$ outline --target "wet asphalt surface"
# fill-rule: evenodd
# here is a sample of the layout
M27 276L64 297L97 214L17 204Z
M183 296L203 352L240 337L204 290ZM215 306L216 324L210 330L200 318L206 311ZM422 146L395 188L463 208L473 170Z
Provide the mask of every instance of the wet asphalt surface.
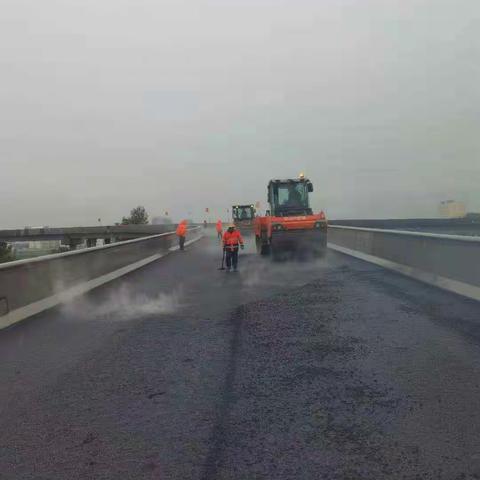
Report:
M0 479L277 479L480 479L480 305L331 251L326 259L312 263L272 263L247 250L241 257L241 272L233 275L217 270L220 255L215 240L207 237L184 252L175 253L64 306L50 310L0 334Z

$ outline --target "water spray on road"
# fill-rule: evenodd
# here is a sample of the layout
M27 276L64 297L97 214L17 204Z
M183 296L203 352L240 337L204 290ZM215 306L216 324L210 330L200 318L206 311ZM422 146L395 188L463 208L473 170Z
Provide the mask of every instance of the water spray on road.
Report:
M159 292L156 296L151 296L137 292L131 287L125 284L113 291L103 300L99 303L94 302L94 300L86 297L82 297L64 305L62 307L68 314L74 317L91 319L98 318L104 318L110 320L118 320L123 321L148 316L170 314L175 312L180 308L181 304L182 292L180 288L168 293L166 292Z

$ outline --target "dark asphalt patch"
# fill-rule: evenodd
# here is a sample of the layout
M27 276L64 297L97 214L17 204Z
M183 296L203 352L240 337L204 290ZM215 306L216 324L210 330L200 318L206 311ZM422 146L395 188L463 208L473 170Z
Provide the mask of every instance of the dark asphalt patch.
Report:
M232 320L236 326L231 359L218 421L203 479L258 478L280 479L295 478L345 478L348 474L363 479L362 468L366 468L370 475L384 474L388 466L372 459L379 447L379 440L374 438L381 430L378 419L395 406L397 399L389 397L389 393L364 382L355 367L355 357L365 354L357 338L338 336L332 323L338 301L337 286L322 282L271 299L253 303L235 312ZM354 467L348 454L363 458L364 466Z
M203 480L264 479L280 480L295 479L431 479L476 478L465 474L461 459L454 467L450 464L447 468L442 458L434 465L423 455L428 445L411 443L395 433L397 422L405 416L418 414L418 406L400 390L393 379L385 378L383 370L367 367L372 345L359 336L346 334L341 323L362 322L353 312L339 309L347 293L340 281L316 282L282 295L249 304L234 312L231 321L234 326L231 352L219 414L203 476Z
M227 433L229 414L234 397L234 384L237 374L239 349L241 344L241 336L243 323L246 312L244 307L237 308L231 318L232 332L230 342L228 363L226 369L225 383L222 390L220 402L218 407L217 416L209 443L210 447L205 462L205 468L200 480L208 480L216 478L218 469L224 456L225 438Z

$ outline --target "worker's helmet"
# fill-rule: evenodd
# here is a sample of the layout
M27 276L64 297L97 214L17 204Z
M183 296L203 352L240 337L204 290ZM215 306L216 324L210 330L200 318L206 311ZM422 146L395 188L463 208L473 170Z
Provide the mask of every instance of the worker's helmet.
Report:
M228 226L229 229L235 229L236 227L236 225L234 223L230 223Z

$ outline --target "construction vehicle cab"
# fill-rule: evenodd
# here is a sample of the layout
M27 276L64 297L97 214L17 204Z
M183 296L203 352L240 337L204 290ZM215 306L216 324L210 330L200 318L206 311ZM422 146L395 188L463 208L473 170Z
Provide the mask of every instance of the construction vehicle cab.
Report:
M277 217L285 217L303 215L312 215L312 210L309 204L309 193L313 192L313 184L307 179L301 178L297 180L293 179L285 180L271 180L268 185L268 202L270 205L270 215Z
M254 227L257 247L257 251L264 255L272 253L275 258L282 258L286 252L295 252L301 255L310 254L321 256L325 253L327 240L327 221L323 211L317 214L313 213L308 195L313 192L313 183L302 175L298 179L272 180L268 183L267 191L270 208L263 217L256 217Z
M236 205L232 207L232 219L236 226L240 228L244 227L248 228L252 228L254 222L255 216L255 209L254 205Z

